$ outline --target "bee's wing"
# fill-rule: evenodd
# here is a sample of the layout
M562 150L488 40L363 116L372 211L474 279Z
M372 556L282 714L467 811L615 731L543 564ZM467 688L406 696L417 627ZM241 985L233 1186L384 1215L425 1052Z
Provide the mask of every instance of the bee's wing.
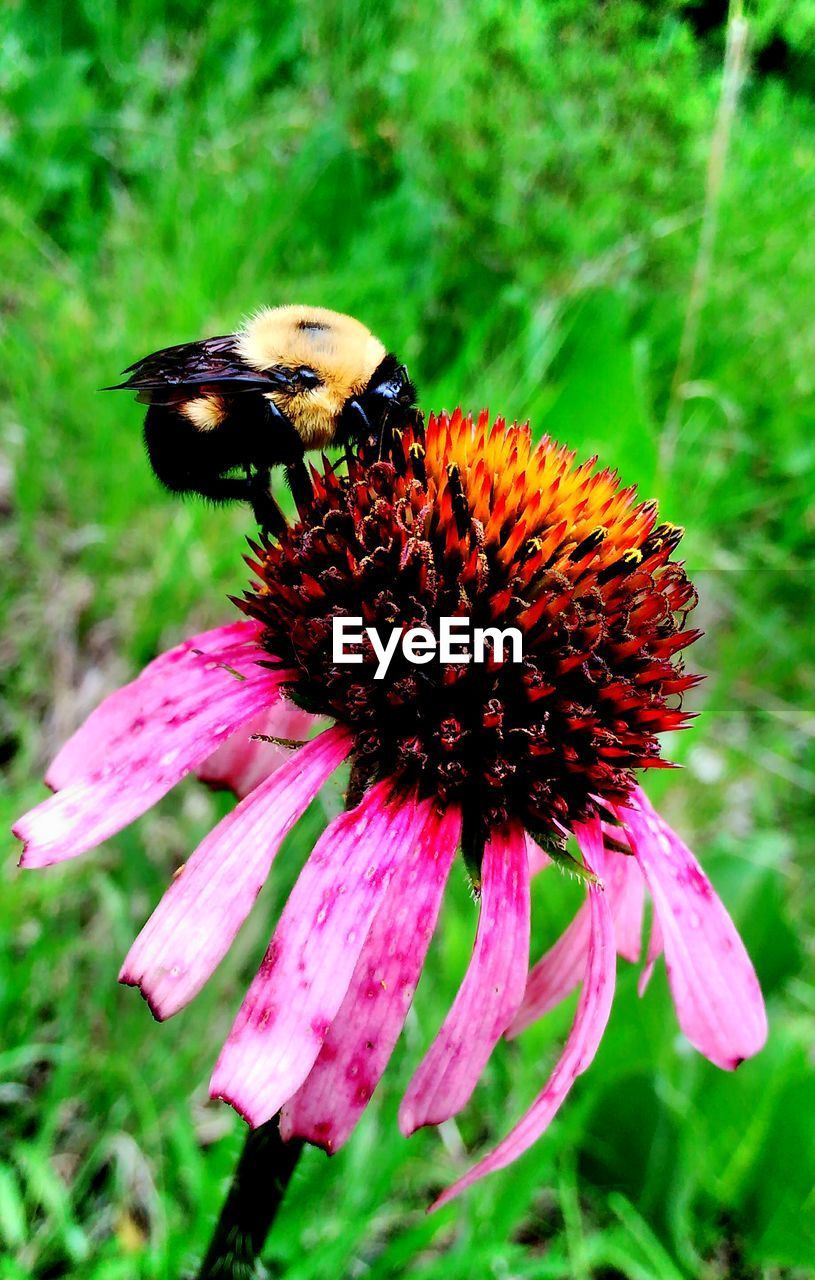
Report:
M122 372L131 375L124 381L104 390L123 389L149 393L149 400L161 401L163 393L169 399L176 398L180 390L214 384L224 384L221 390L227 392L239 392L275 386L274 379L249 367L238 355L235 335L227 335L194 342L181 344L158 351L133 364Z

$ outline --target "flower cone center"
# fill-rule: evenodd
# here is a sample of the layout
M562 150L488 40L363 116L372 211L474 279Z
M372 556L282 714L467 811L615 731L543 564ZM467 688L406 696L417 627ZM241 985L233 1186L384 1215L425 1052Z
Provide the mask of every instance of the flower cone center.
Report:
M658 522L655 503L636 503L634 489L622 489L614 472L593 470L594 460L575 466L575 455L547 439L534 447L529 429L457 413L413 423L396 437L387 462L355 457L342 477L329 463L313 474L314 502L276 543L265 539L250 564L258 578L242 607L265 624L264 645L275 659L298 672L290 692L306 709L341 720L354 731L352 799L379 778L393 777L475 814L483 833L513 816L543 835L558 836L594 811L597 796L623 802L634 783L632 769L662 765L658 733L685 725L681 696L696 678L683 672L681 652L699 634L685 627L696 597L681 565L671 559L682 530ZM374 679L380 659L366 638L359 665L333 660L334 619L356 617L386 640L393 629L427 628L438 637L442 618L466 618L471 627L518 628L522 636L523 660L413 664L398 646L384 678Z

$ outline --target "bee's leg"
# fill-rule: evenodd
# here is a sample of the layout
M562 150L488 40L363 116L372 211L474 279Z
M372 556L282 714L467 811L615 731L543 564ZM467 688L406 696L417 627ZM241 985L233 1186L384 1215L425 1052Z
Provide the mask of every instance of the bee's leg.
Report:
M308 507L313 497L313 491L307 467L304 460L305 450L300 436L289 419L270 399L267 403L267 411L274 424L270 439L273 443L273 451L267 452L263 462L284 466L286 478L298 509Z
M304 509L309 507L313 498L313 488L304 457L300 457L296 460L286 464L285 468L286 478L298 509Z
M351 399L345 406L345 410L346 414L352 415L363 429L370 433L372 429L368 417L359 401L355 399Z
M270 492L257 498L252 504L254 517L262 530L279 538L286 529L286 521L281 509Z
M271 491L269 468L265 468L252 473L247 472L247 481L253 513L258 524L264 532L269 532L279 537L287 527L285 517Z
M356 400L351 400L346 407L346 412L349 412L360 426L359 436L366 439L370 445L376 447L378 461L391 456L393 445L393 433L388 421L388 410L384 411L378 432L374 427L361 404Z
M349 443L354 440L366 440L370 443L374 443L374 431L365 410L358 400L352 399L347 402L344 411L344 422L345 430Z
M368 417L361 403L355 399L351 399L346 403L343 413L343 432L346 442L345 447L347 460L349 467L353 457L352 446L355 442L358 448L362 445L366 454L369 447L376 450L377 461L382 459L382 436L377 434Z
M264 529L277 535L285 528L285 519L269 488L269 473L251 474L247 471L246 478L230 476L202 479L198 478L183 487L185 491L195 493L215 503L239 501L248 503L252 508L257 523Z
M393 431L387 419L384 419L381 426L379 441L379 453L380 459L384 457L390 459L392 455L394 444L394 438Z

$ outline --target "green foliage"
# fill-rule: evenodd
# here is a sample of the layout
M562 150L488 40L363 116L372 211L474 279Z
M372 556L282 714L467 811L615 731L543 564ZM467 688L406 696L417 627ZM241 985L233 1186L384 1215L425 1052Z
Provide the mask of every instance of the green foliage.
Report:
M227 592L240 590L246 514L175 503L160 494L143 458L137 406L96 393L127 363L155 347L230 328L257 304L307 300L358 314L407 360L427 406L490 405L617 467L687 528L687 554L700 588L700 721L670 746L686 768L653 788L668 816L695 845L746 936L771 1006L770 1047L731 1078L698 1059L679 1040L663 974L640 1002L627 969L602 1051L544 1140L518 1163L428 1219L427 1200L527 1106L551 1065L572 1013L568 1006L496 1052L471 1106L448 1129L401 1140L394 1121L399 1094L455 992L470 946L475 918L463 874L453 890L402 1045L357 1135L333 1161L307 1151L266 1253L289 1276L493 1276L657 1280L812 1276L815 1171L811 852L813 773L811 612L815 446L815 240L809 232L815 189L810 3L757 5L749 16L757 65L742 94L726 170L716 247L674 465L660 468L660 441L703 212L706 158L721 81L722 28L700 21L701 5L473 0L270 4L17 0L0 12L0 388L3 635L0 751L8 781L0 805L8 820L40 798L43 765L88 709L161 647L228 614ZM153 813L78 865L20 876L7 860L0 874L0 1277L177 1277L199 1257L241 1143L241 1123L205 1098L209 1070L284 897L326 812L318 805L291 839L240 941L193 1007L157 1028L134 992L116 987L117 964L175 868L225 805L186 782ZM581 886L551 874L535 885L535 948L552 939L580 902Z

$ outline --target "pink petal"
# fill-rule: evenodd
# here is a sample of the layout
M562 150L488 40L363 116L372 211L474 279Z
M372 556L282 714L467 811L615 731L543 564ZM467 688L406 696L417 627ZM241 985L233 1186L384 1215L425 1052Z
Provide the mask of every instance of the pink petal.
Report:
M150 662L136 679L109 695L91 714L60 750L46 773L45 783L56 791L85 778L106 761L110 752L121 739L128 739L139 734L145 721L163 706L166 698L176 696L176 681L181 678L186 689L194 679L199 680L202 696L206 696L211 671L206 661L196 660L194 651L201 651L213 662L220 661L244 674L253 669L255 660L264 656L257 645L263 627L256 621L242 620L193 636Z
M587 902L579 910L567 928L529 972L526 988L520 1008L506 1032L507 1038L511 1039L559 1004L578 986L583 979L591 932L591 914Z
M257 735L303 742L310 738L316 728L321 728L328 722L305 711L283 696L275 705L243 726L197 767L196 774L201 781L213 787L232 790L239 798L245 797L291 757L292 749L280 743L258 740Z
M634 964L639 958L641 950L644 907L645 881L635 857L614 851L604 850L602 877L614 921L617 954Z
M522 998L528 964L530 915L529 870L524 831L514 824L492 835L485 846L482 868L481 907L473 954L465 978L441 1029L411 1081L400 1108L399 1125L406 1137L423 1125L441 1123L465 1106L495 1045L515 1014Z
M386 1067L407 1015L436 923L448 874L456 851L461 827L460 812L449 808L441 819L430 800L419 805L418 821L423 824L418 841L403 862L398 865L362 950L348 991L309 1076L281 1113L280 1127L283 1138L301 1137L333 1154L351 1134Z
M667 973L681 1029L694 1046L719 1067L733 1069L764 1046L767 1033L766 1013L756 974L733 923L691 851L653 809L644 792L637 787L628 806L619 806L617 811L626 828L649 889L664 940Z
M594 1058L610 1014L615 982L615 948L612 916L604 892L598 887L590 885L591 932L587 968L575 1020L564 1050L545 1088L521 1120L501 1143L439 1197L431 1207L436 1210L485 1175L502 1168L517 1158L539 1138L552 1120L577 1076L586 1070ZM591 842L595 851L600 849L601 834L598 822L585 825L580 834L581 841Z
M585 903L562 934L530 971L522 1004L506 1033L507 1038L513 1038L564 1000L582 982L591 929L589 903ZM634 857L614 851L593 848L593 868L602 880L613 919L617 953L633 963L640 954L645 885L642 874ZM608 824L602 823L604 833Z
M604 847L608 850L611 846L611 842L614 841L625 848L630 852L630 844L625 829L616 823L603 820L601 824L604 837ZM601 807L605 805L601 797L595 797Z
M645 965L639 977L637 986L639 997L643 996L650 982L656 960L662 955L664 948L662 933L657 913L655 909L652 916L650 935Z
M246 798L212 830L173 881L128 953L118 978L122 983L139 986L157 1020L174 1014L196 995L229 949L267 877L280 844L330 774L348 754L352 742L346 730L334 726L290 756L285 764Z
M356 809L335 819L318 841L288 900L271 943L216 1064L210 1086L211 1096L225 1099L255 1127L273 1116L301 1085L311 1069L344 998L369 929L398 862L412 846L420 830L414 802L389 793L388 783L373 787Z
M600 874L605 886L614 919L617 954L632 963L637 963L641 952L645 897L645 882L630 845L627 833L623 827L615 823L601 821L601 827L604 839L602 855L602 870Z
M27 844L19 863L26 867L42 867L71 858L95 846L143 814L237 728L280 697L279 684L287 675L246 661L245 654L222 650L217 657L201 656L189 650L162 671L160 690L155 687L146 701L120 702L115 723L106 711L100 720L111 735L103 746L87 750L91 766L81 777L76 758L59 770L61 779L73 772L73 779L62 789L19 819L12 831ZM245 674L235 675L236 662L245 667ZM86 724L71 742L84 738ZM224 652L229 654L229 669L222 664Z

